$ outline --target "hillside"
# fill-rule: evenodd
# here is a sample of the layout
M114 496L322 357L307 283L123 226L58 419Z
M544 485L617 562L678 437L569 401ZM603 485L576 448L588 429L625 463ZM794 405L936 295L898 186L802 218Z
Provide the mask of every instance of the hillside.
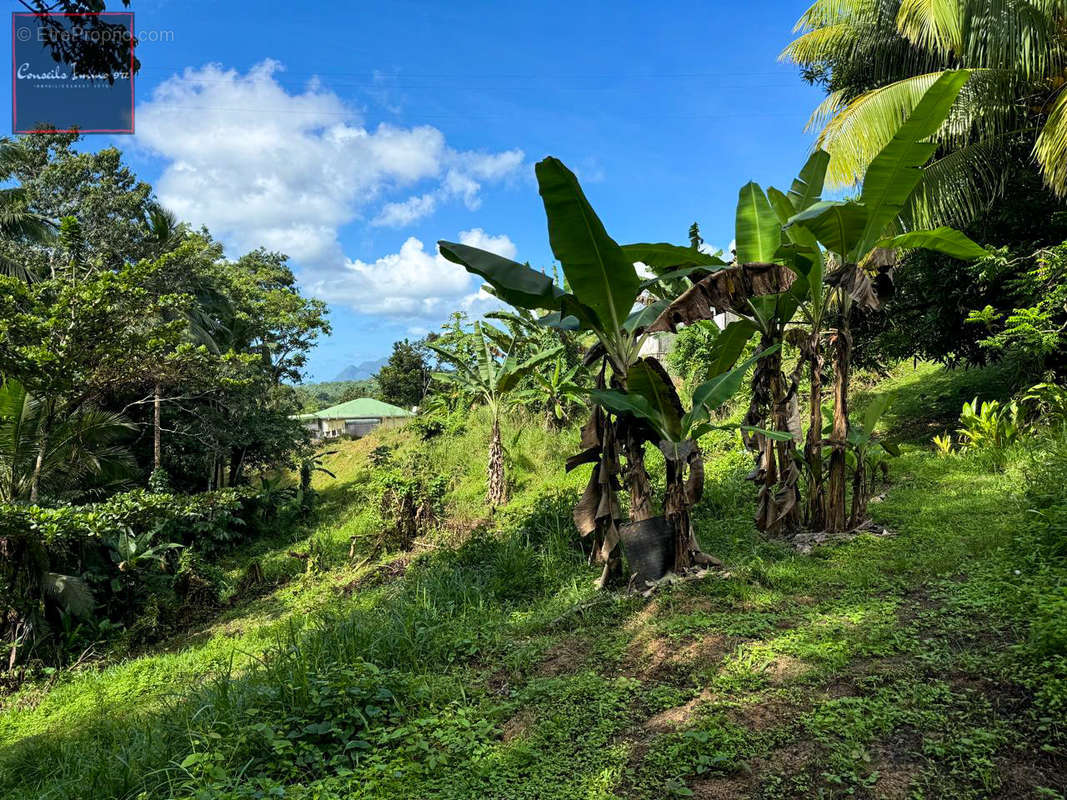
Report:
M1062 715L1067 695L1067 662L1055 642L1056 570L1035 563L1025 452L1015 452L1000 470L978 455L936 456L927 442L978 388L996 385L997 373L907 366L880 388L896 398L886 429L909 443L891 469L891 481L871 510L886 535L866 535L804 555L755 536L743 455L709 441L708 491L696 522L702 544L726 562L726 572L664 589L652 597L596 592L568 516L583 475L564 476L561 459L577 444L574 430L555 435L518 420L507 421L504 440L515 474L515 499L491 521L480 515L485 418L453 427L424 444L410 430L390 431L332 447L326 462L338 478L315 478L323 493L318 525L306 536L252 547L228 563L233 577L259 563L268 588L238 599L218 620L152 651L116 664L95 663L7 698L0 728L0 794L10 798L481 797L1056 797L1067 788ZM392 462L451 476L443 518L407 552L376 550L382 521L366 501L366 487L388 472Z

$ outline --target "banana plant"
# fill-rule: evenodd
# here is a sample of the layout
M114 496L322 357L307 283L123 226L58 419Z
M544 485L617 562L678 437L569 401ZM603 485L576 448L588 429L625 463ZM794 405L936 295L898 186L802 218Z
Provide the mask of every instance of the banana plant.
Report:
M922 167L936 147L927 140L945 120L968 75L964 70L944 73L931 87L868 169L859 198L840 201L820 200L829 156L816 150L786 193L771 187L764 193L752 183L741 190L737 218L737 257L733 272L712 272L671 303L647 331L666 330L728 310L741 317L724 331L714 357L719 367L728 367L756 332L761 333L761 344L785 341L797 348L800 357L790 382L773 363L755 371L751 423L769 405L774 430L785 431L803 366L807 363L811 382L808 428L803 454L809 477L808 525L838 531L848 528L847 489L848 395L851 354L850 316L855 306L875 308L890 290L895 251L916 248L934 249L960 259L980 258L987 252L958 231L943 227L928 231L903 231L899 217L922 180ZM757 525L772 533L779 522L788 527L796 494L790 443L777 442L777 466L772 462L770 441L764 440L754 477L762 481ZM826 334L833 349L834 383L834 415L829 440L831 451L828 481L823 474L822 374Z
M577 364L567 370L564 358L557 356L551 369L546 372L534 372L531 376L534 386L516 393L515 398L518 402L529 405L543 405L545 409L545 425L549 430L562 428L569 415L569 409L584 402L586 393L577 379L583 366Z
M853 529L866 521L868 505L878 470L888 473L885 457L898 457L900 452L896 444L880 437L875 430L878 423L890 404L890 396L878 394L867 406L859 421L851 423L849 427L846 458L848 465L853 471L853 479L849 525Z
M508 501L503 448L500 430L500 415L504 400L518 388L523 378L530 374L540 365L558 356L563 351L561 346L542 351L520 363L511 355L517 338L512 337L499 357L497 344L507 336L499 329L479 321L474 324L474 335L476 340L474 364L463 356L432 344L428 345L442 360L453 365L456 370L433 373L437 380L455 385L481 398L489 409L491 422L487 475L487 501L492 510Z
M812 156L787 196L772 188L766 192L756 183L745 184L739 192L735 223L736 259L732 268L708 273L670 304L649 327L649 331L675 331L679 325L709 319L727 310L735 317L717 338L708 372L719 375L731 369L752 337L759 335L758 362L752 378L752 398L746 417L745 441L755 453L756 465L750 476L760 486L756 524L762 532L778 535L798 527L799 474L792 437L747 432L764 430L789 431L799 428L796 412L797 373L790 382L782 371L781 348L787 327L809 293L810 255L799 251L784 233L771 201L788 203L790 208L802 208L818 200L825 168L825 154Z
M760 429L745 425L712 423L712 414L738 392L745 375L757 362L773 355L781 346L774 346L700 385L693 391L693 407L685 412L670 378L656 360L644 359L630 367L626 391L599 390L592 393L594 401L617 414L637 418L651 429L665 460L667 486L664 507L669 529L675 537L675 572L679 574L691 565L715 562L700 550L691 525L690 512L702 495L704 476L702 460L697 442L700 436L713 430L738 430L779 440L790 438L790 434Z
M661 279L645 282L638 275L633 262L657 260L665 250L680 252L686 269L707 271L724 267L720 259L693 249L662 245L620 246L608 233L585 196L575 175L560 160L550 157L536 164L535 171L548 223L550 245L564 275L566 288L556 285L547 275L492 253L457 243L442 241L437 244L443 256L484 279L499 298L517 308L542 312L540 324L593 334L597 342L585 358L588 365L598 364L597 388L625 391L630 367L638 362L648 323L666 307L665 301L639 306L641 293ZM590 462L594 465L586 493L598 497L596 518L590 521L576 511L575 520L583 536L594 534L593 559L606 565L600 581L603 586L611 577L621 575L621 561L612 555L618 540L617 523L622 519L615 488L621 474L630 493L630 520L648 519L652 514L651 483L644 465L644 443L639 427L611 420L601 407L594 405L581 437L582 451L568 462L568 469ZM628 462L624 473L620 464L620 452ZM681 269L672 278L684 277Z
M808 285L830 289L811 296L808 306L809 335L821 347L822 327L828 323L831 305L836 308L836 327L829 332L834 369L833 422L829 441L831 450L826 487L816 486L823 507L825 528L832 531L846 530L852 521L846 506L849 420L848 395L852 348L850 320L854 307L877 308L890 286L895 251L922 248L935 250L964 261L986 256L986 250L958 231L945 227L928 230L902 231L901 215L923 180L922 168L937 149L929 140L944 122L970 74L964 70L944 72L932 85L870 165L858 199L817 202L785 219L785 207L779 217L797 250L809 256ZM812 407L821 403L821 396L812 395ZM834 267L824 275L821 265ZM821 248L821 257L813 256Z

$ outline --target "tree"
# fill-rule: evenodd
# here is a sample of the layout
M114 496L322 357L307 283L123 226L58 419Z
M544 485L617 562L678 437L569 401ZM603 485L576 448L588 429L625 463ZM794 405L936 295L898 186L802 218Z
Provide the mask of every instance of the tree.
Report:
M133 457L124 445L134 427L119 415L86 407L69 408L58 422L50 421L47 403L29 393L23 385L13 378L0 384L0 503L34 502L39 494L55 499L75 499L85 496L87 489L106 490L127 486L135 468Z
M547 312L537 320L539 324L593 334L597 343L586 356L587 365L598 364L596 389L626 391L631 368L641 362L640 349L647 336L646 328L668 304L665 297L646 306L637 302L648 288L668 286L675 279L699 276L724 265L721 260L694 247L683 248L664 244L638 244L621 246L610 237L585 196L575 175L558 159L550 157L536 164L535 171L548 223L551 248L562 268L566 288L558 286L547 275L489 252L452 242L438 242L442 255L486 280L497 296L517 309ZM653 518L651 482L644 461L644 447L656 434L630 414L610 414L597 404L592 406L590 419L582 429L581 452L568 460L568 469L587 463L594 467L574 518L581 535L593 537L592 558L605 565L598 585L603 586L621 575L621 559L615 554L622 512L615 493L620 476L628 489L631 523ZM646 282L636 275L635 260L655 266L666 259L682 266ZM711 559L701 552L687 530L688 544L683 553L688 563L710 563ZM679 470L702 469L698 447L679 466ZM625 469L620 462L620 454L626 459Z
M386 402L405 408L410 408L420 405L426 393L430 377L430 370L426 362L425 353L426 345L421 342L412 343L407 339L394 343L392 352L387 363L377 372L376 379L382 399Z
M150 184L139 180L129 167L123 163L121 151L113 147L92 151L79 151L74 148L81 138L74 134L37 134L3 141L15 155L6 166L11 172L4 176L16 182L27 209L48 220L76 217L84 247L84 268L88 271L113 270L158 253L150 225L150 212L155 204ZM20 240L0 247L0 255L18 263L38 278L51 276L59 264L66 263L58 241L47 239L39 244Z
M811 386L809 424L804 457L809 473L809 525L840 531L855 524L847 510L847 458L850 436L848 404L852 345L850 328L854 307L877 307L895 250L926 248L963 260L985 257L986 251L958 231L945 227L899 233L900 216L924 177L922 168L937 147L926 140L941 125L969 76L965 71L946 72L934 83L870 164L859 198L841 201L820 200L828 156L817 150L787 194L771 187L766 194L752 183L741 190L737 218L737 264L728 271L713 272L669 305L648 330L670 330L680 324L708 318L725 307L743 316L723 333L720 355L726 365L736 360L751 334L761 333L760 349L767 344L776 349L773 360L757 367L753 382L753 405L745 420L752 426L761 418L757 403L770 407L774 431L791 431L787 403L797 390L803 364L810 364ZM762 529L777 532L772 526L790 510L796 497L789 441L773 443L763 438L756 474L764 479L758 523ZM832 426L830 432L828 473L824 483L821 371L825 337L830 341L834 376ZM799 349L800 358L789 385L784 385L777 346L788 341ZM799 307L803 322L786 333L786 327Z
M24 247L28 244L44 245L53 240L54 228L50 219L31 208L26 191L21 185L0 189L0 241L13 248ZM6 181L15 179L16 174L27 165L29 158L26 150L17 143L6 139L0 141L0 179ZM29 282L37 277L21 259L13 257L7 252L0 251L0 273Z
M428 345L440 358L456 367L454 371L434 373L434 377L442 382L454 384L479 397L489 409L491 425L487 474L487 501L492 509L508 501L503 449L499 422L503 403L520 385L521 380L543 363L558 356L563 347L543 351L520 363L512 354L515 343L514 336L509 340L503 331L481 322L476 322L474 328L477 345L473 363L461 355L433 344Z
M782 56L804 67L808 79L825 83L830 93L812 116L812 125L823 125L816 145L830 152L829 181L834 185L847 185L859 179L893 134L899 120L915 108L923 94L950 69L968 68L974 76L953 107L952 115L932 133L939 146L937 157L929 167L924 185L909 201L908 213L923 224L968 222L997 195L1022 143L1030 152L1047 185L1061 197L1067 195L1067 97L1062 74L1067 62L1067 4L1060 2L996 2L992 0L947 0L935 3L899 0L816 0L796 24L801 35L785 49Z

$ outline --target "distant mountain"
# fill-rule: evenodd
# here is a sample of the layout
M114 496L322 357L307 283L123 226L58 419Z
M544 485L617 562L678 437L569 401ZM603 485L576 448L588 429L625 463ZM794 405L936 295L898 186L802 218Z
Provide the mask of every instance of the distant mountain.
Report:
M336 376L335 381L356 381L369 379L375 375L381 367L385 365L388 361L387 356L379 359L371 361L365 361L357 365L350 365L344 369Z

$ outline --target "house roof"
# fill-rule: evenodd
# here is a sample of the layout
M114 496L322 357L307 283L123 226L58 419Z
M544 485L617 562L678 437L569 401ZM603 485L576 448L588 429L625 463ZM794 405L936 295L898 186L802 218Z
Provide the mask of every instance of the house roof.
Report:
M410 411L381 401L369 398L358 398L313 413L299 415L301 419L319 419L408 417L415 416Z

